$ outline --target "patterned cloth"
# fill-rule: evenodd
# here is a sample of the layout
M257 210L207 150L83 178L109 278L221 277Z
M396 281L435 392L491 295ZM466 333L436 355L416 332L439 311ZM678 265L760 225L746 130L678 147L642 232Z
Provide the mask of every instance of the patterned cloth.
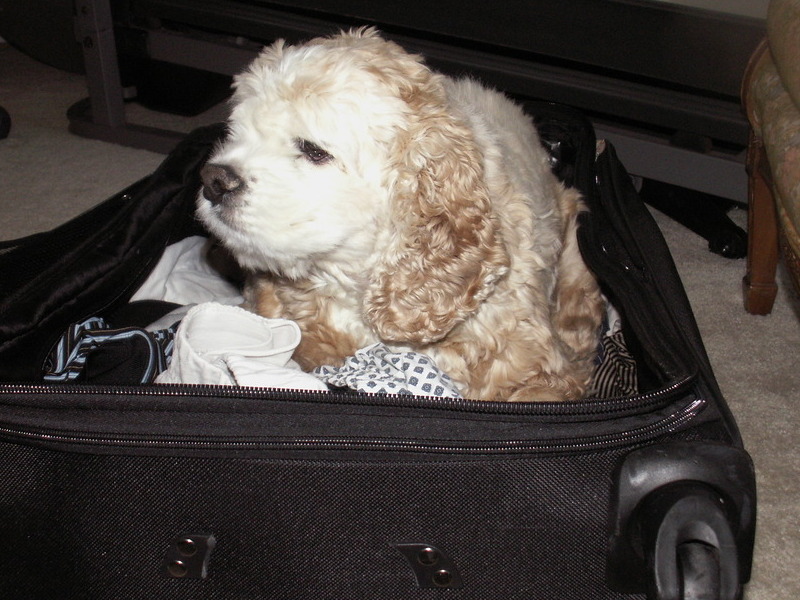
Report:
M614 398L632 396L638 394L637 367L635 359L628 350L621 330L603 336L599 345L597 363L590 388L587 392L587 397L602 398Z
M103 318L94 317L71 326L54 347L46 361L44 380L51 382L85 381L95 383L126 384L151 383L169 367L175 347L178 323L167 329L152 331L131 327L113 329ZM393 352L383 344L377 343L360 350L346 360L342 367L323 366L314 370L313 374L320 382L336 388L345 388L368 393L430 396L457 399L462 397L449 376L441 371L429 357L415 352ZM622 332L618 330L604 335L599 345L596 370L587 397L610 398L630 396L637 393L636 361L626 347ZM321 389L316 385L302 384L299 380L290 386L305 389ZM251 376L246 385L271 385L265 382L255 383ZM311 374L296 373L312 380Z
M772 176L779 222L790 247L796 255L800 256L800 108L794 103L784 87L774 63L765 59L759 66L751 84L753 104L749 117L755 133L763 140Z
M743 98L748 118L756 138L763 142L768 160L781 235L781 243L786 262L796 288L800 293L800 59L800 0L771 0L767 14L767 48L760 47L751 59L751 64L746 75Z
M439 370L431 359L425 355L413 352L394 353L383 344L377 343L357 351L354 356L348 358L342 367L323 366L314 370L314 374L331 386L352 389L363 392L377 394L394 394L462 398L449 376Z
M71 325L51 351L45 363L44 381L53 382L89 381L95 383L113 383L117 384L150 383L167 365L170 357L177 324L170 328L154 332L132 327L114 329L101 317L93 317L84 321Z

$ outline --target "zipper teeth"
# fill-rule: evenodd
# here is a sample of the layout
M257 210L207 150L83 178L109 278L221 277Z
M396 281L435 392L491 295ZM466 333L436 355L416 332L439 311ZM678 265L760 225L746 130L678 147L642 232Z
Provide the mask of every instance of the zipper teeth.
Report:
M594 415L631 410L642 411L660 403L693 379L689 376L660 389L633 397L601 399L591 399L575 402L494 402L478 400L398 395L373 395L347 391L338 393L319 391L222 386L174 384L141 386L104 386L72 384L10 384L0 383L0 392L28 395L33 394L63 394L81 396L93 396L122 393L129 396L148 397L182 397L188 395L205 398L276 400L303 402L326 402L332 404L376 405L408 408L412 407L454 410L459 412L543 416L575 416Z
M101 435L74 435L52 432L37 432L0 427L0 434L42 442L69 443L140 448L217 449L326 450L368 450L476 454L495 454L542 451L588 450L647 440L659 434L675 431L698 415L706 404L706 400L698 398L677 412L655 423L631 430L573 440L514 440L494 442L464 442L436 443L412 440L372 438L300 438L287 440L185 439L177 437L147 438L126 437L105 438Z

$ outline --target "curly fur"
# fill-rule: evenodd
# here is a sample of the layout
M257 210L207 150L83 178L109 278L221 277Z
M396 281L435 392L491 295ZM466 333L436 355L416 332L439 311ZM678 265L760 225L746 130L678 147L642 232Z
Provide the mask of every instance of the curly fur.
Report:
M204 188L198 199L198 215L251 274L246 294L250 308L268 317L285 317L299 322L304 338L294 357L304 368L339 363L355 350L376 341L424 352L452 377L466 397L489 400L560 400L581 398L590 377L603 307L597 284L581 259L576 238L576 214L585 209L576 191L564 188L554 177L531 121L509 99L470 80L454 80L431 71L421 60L368 28L289 47L280 41L268 48L236 80L228 137L215 152L203 172Z

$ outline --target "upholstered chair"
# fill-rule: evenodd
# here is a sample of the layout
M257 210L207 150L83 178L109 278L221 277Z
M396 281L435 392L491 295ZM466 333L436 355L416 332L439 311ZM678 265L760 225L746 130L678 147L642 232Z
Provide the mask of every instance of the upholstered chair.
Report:
M755 314L766 314L771 312L777 289L775 278L778 257L782 255L796 290L800 293L800 164L800 0L772 0L768 9L766 39L753 54L743 80L742 97L745 110L752 129L748 151L749 200L747 272L744 279L744 297L746 310Z

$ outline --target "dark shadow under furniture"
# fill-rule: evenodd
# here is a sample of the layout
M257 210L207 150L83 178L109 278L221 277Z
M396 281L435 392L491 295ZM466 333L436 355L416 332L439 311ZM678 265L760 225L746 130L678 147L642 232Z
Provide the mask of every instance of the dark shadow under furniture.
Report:
M6 138L9 134L11 126L11 119L9 113L2 107L0 107L0 140Z
M572 105L590 114L601 136L612 141L631 173L737 201L746 199L744 156L748 128L738 102L738 89L747 59L763 35L765 25L759 20L685 8L667 3L624 0L508 0L488 4L484 0L379 2L360 0L235 1L231 0L76 0L76 29L83 48L90 97L69 111L72 132L129 145L164 151L172 147L180 135L126 123L117 52L232 75L252 59L260 45L281 37L293 41L355 25L372 24L411 50L423 53L434 67L452 74L470 73L512 94Z

